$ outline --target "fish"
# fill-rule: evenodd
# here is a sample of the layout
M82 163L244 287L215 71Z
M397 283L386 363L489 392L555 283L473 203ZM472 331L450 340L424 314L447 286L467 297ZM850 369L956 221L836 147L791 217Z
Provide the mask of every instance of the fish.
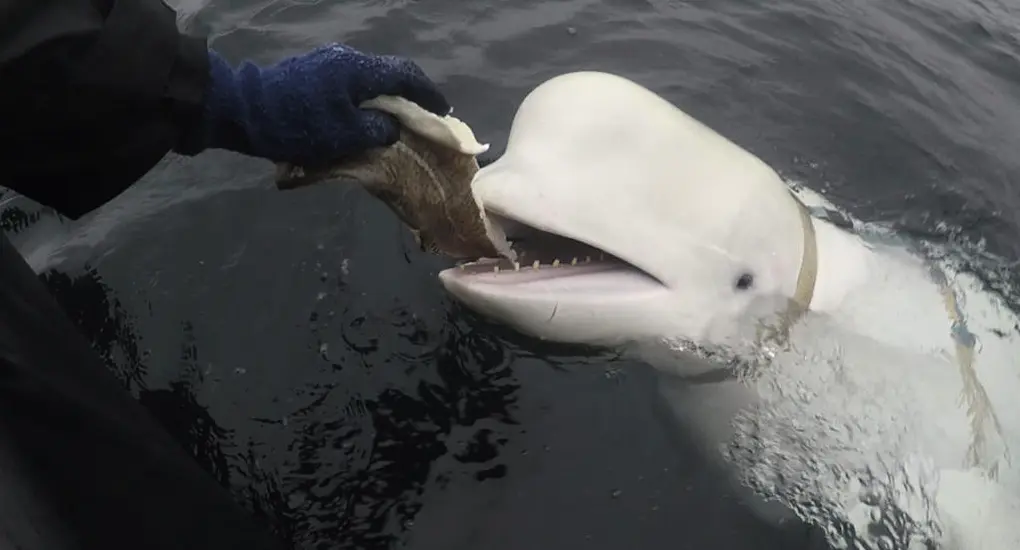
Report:
M342 179L355 180L374 197L387 205L409 230L421 251L459 260L502 257L515 260L516 254L499 227L489 222L484 210L472 190L472 180L480 168L476 156L488 150L489 145L479 143L469 125L451 115L439 116L402 97L396 96L380 96L362 103L359 107L378 109L393 115L401 125L398 141L389 146L372 148L323 167L307 167L285 162L277 163L275 183L279 190L289 190Z

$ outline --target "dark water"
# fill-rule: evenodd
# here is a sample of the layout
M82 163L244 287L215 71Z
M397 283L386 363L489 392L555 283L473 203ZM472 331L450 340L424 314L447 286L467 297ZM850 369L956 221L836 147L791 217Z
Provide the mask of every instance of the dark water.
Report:
M484 322L451 303L434 277L445 261L421 254L391 214L358 189L336 186L281 193L272 190L270 164L214 151L194 159L171 158L117 200L78 223L68 223L18 197L4 196L3 225L114 369L144 404L239 499L299 548L487 549L558 548L733 549L811 547L804 532L776 532L758 524L729 497L660 412L651 376L644 367L569 349L551 348ZM1020 9L1004 0L837 0L680 2L663 0L333 1L178 0L183 27L212 35L212 44L234 60L247 56L266 63L331 40L415 58L446 90L457 111L499 155L517 104L532 87L555 74L584 68L612 71L638 80L769 162L782 173L809 184L859 216L927 234L948 234L985 245L1011 262L1020 256Z

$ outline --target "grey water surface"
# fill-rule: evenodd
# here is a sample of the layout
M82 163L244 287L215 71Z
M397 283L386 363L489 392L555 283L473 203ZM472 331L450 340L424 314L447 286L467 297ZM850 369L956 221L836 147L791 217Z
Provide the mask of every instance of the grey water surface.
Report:
M448 262L421 253L393 215L358 188L336 185L280 193L272 188L271 164L218 151L192 158L170 157L128 192L74 224L9 193L0 198L2 225L128 387L226 488L298 549L518 550L523 549L726 549L819 548L816 535L798 528L779 531L756 522L730 495L663 415L648 368L584 350L550 346L511 333L465 311L444 294L435 276ZM344 41L362 49L413 57L443 87L461 117L500 154L517 104L535 85L559 73L592 68L634 78L769 162L784 175L815 188L859 217L925 235L979 243L1010 263L1020 256L1020 8L1007 0L711 0L428 0L177 0L182 28L211 35L211 44L232 59L269 63L329 41Z

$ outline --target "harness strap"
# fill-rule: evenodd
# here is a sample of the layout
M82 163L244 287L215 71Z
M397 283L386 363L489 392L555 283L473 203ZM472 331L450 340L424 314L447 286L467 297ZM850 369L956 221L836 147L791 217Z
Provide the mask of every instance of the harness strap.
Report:
M951 336L954 342L956 359L963 385L962 397L967 407L967 411L970 418L971 440L967 454L967 467L977 467L984 461L981 457L986 443L983 425L986 421L990 421L995 431L1003 441L1005 462L1010 460L1009 451L1005 444L1000 423L993 409L991 401L978 377L974 363L974 355L976 344L976 337L968 329L955 292L953 290L945 273L932 263L929 271L941 294L945 308L951 324ZM995 461L991 464L985 466L985 473L990 480L998 479L999 462Z
M817 239L814 225L810 213L807 208L791 191L791 195L797 207L800 216L803 233L803 249L800 269L793 294L785 311L780 314L775 324L759 326L758 337L759 344L770 341L784 347L788 344L789 334L795 324L809 311L817 281L818 269L818 260Z

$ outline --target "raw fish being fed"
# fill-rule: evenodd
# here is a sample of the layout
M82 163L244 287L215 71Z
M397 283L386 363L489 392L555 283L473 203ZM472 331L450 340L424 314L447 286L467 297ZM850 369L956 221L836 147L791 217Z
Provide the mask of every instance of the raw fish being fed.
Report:
M327 181L348 178L356 180L371 194L385 203L408 226L422 250L459 259L515 257L502 231L488 221L472 190L472 181L479 168L476 156L490 147L478 142L470 128L460 120L449 115L440 117L401 97L381 96L361 104L362 108L378 109L394 115L402 126L399 139L391 146L372 149L324 168L312 168L283 163L277 165L276 185L280 189L291 189Z

